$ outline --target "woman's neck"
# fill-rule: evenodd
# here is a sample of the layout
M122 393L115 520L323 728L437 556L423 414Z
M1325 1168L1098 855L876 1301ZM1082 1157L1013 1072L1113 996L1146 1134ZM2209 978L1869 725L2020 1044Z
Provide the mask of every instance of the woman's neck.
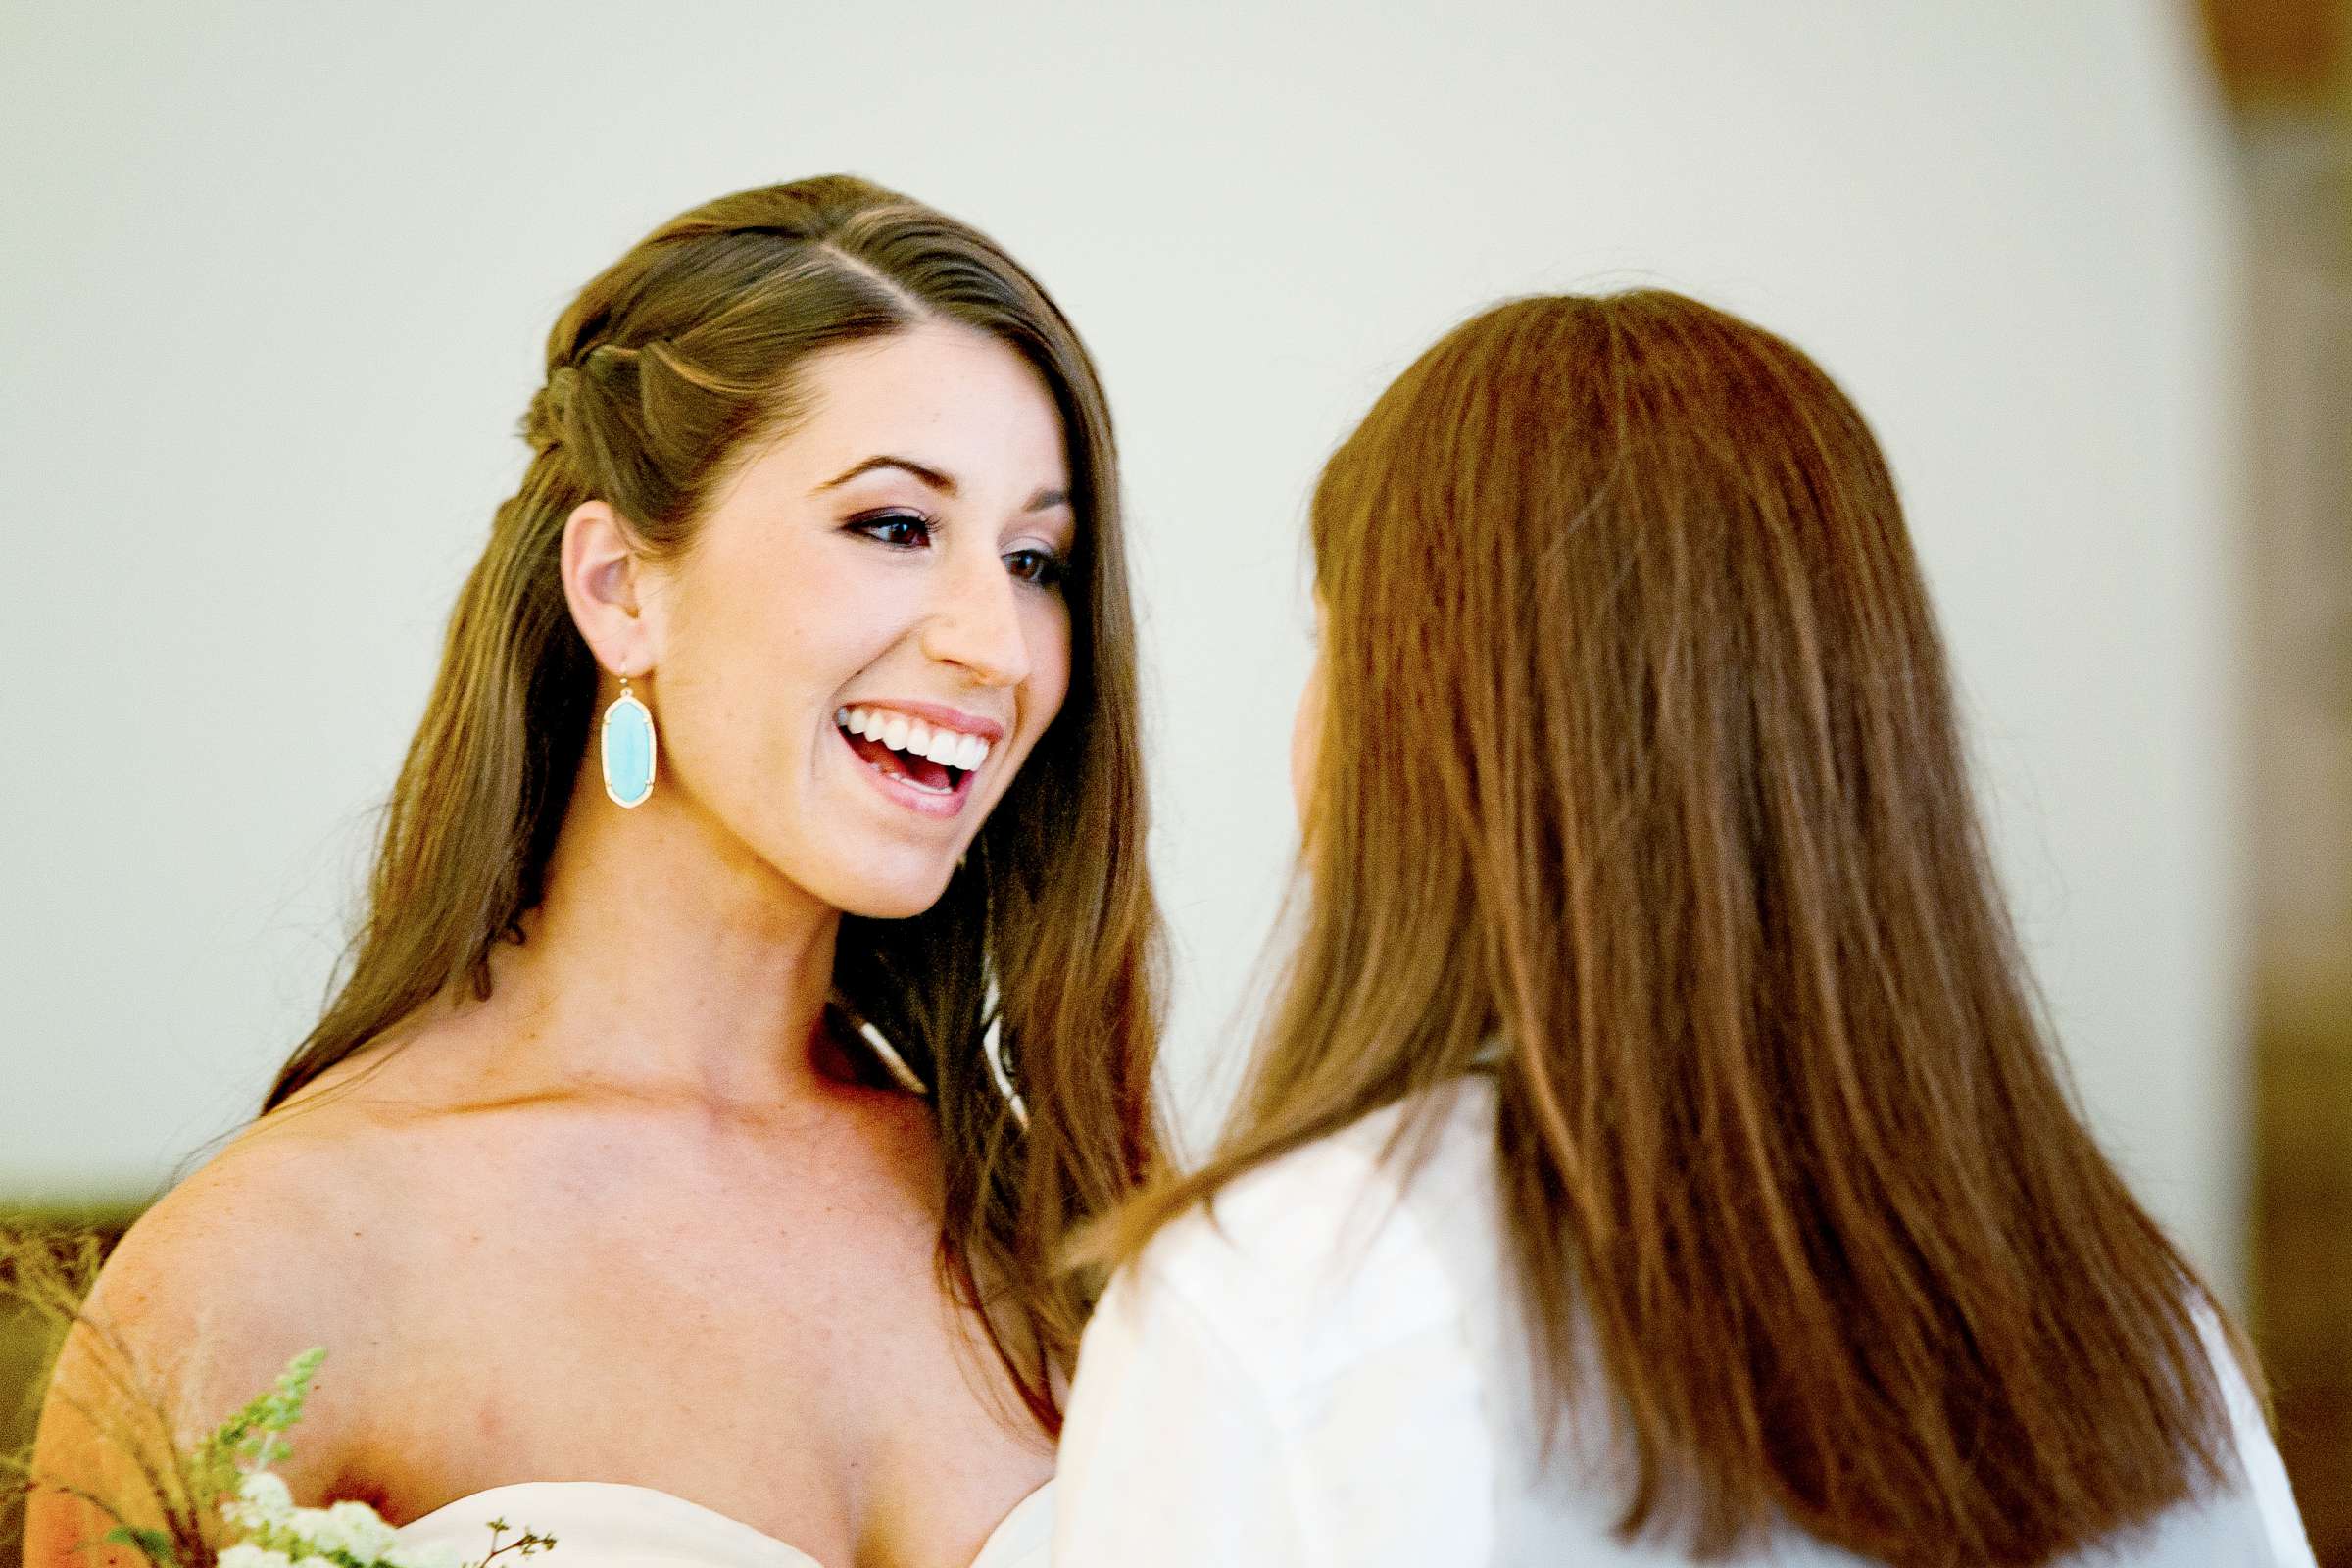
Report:
M836 1073L816 1038L832 973L841 911L794 885L682 799L660 792L635 810L613 807L591 771L579 780L548 868L541 901L522 920L523 943L495 950L492 999L504 1060L524 1076L708 1102L714 1109L757 1111L830 1093Z

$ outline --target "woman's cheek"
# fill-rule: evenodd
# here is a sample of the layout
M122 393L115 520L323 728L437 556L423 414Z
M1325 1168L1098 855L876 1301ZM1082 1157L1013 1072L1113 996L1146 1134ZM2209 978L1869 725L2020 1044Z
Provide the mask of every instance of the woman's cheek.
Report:
M1306 829L1310 812L1313 780L1324 716L1325 685L1323 658L1319 648L1295 710L1290 760L1290 772L1296 818L1302 836Z

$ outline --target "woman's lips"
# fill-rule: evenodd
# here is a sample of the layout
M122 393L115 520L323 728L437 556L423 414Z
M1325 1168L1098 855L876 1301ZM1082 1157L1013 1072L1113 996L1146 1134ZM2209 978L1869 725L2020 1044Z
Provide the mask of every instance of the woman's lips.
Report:
M874 740L851 735L837 727L835 731L860 773L886 798L919 814L943 818L958 815L969 796L976 772L948 768L924 759L906 757Z

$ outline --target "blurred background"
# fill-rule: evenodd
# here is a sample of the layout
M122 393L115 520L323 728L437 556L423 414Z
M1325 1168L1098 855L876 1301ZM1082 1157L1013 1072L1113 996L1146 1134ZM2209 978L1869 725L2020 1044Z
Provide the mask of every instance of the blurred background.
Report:
M514 434L551 318L578 284L670 213L729 189L836 169L868 174L979 223L1039 273L1098 353L1121 426L1147 642L1157 867L1177 944L1168 1091L1197 1141L1231 1089L1250 982L1293 847L1283 750L1308 645L1298 524L1318 463L1388 379L1452 321L1509 293L1653 283L1694 292L1792 336L1851 390L1887 446L1954 651L2002 873L2090 1118L2141 1195L2248 1319L2273 1378L2282 1443L2322 1563L2352 1568L2352 140L2347 0L1785 0L1162 7L514 4L0 4L0 1211L118 1229L243 1119L315 1016L346 933L373 816L422 704L454 592L526 455ZM0 1333L0 1385L27 1388L29 1351Z
M2232 738L2242 746L2246 971L2243 1032L2251 1047L2249 1320L2271 1375L2279 1438L2322 1568L2352 1564L2352 7L2339 0L2204 0L2203 21L2213 68L2226 97L2242 233L2243 288L2233 308L2246 335L2231 416L2243 421L2243 477L2232 518L2241 626L2233 660L2245 713Z

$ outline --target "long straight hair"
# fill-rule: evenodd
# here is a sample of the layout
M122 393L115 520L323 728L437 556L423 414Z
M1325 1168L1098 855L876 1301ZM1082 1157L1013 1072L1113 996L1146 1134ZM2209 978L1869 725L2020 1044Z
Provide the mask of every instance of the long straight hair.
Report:
M1160 1158L1152 1078L1160 1004L1160 925L1147 871L1137 672L1111 418L1097 372L1076 332L1029 274L983 234L912 200L851 176L828 176L731 194L669 220L589 283L556 321L522 433L534 452L518 492L502 505L451 619L438 679L388 804L362 924L322 1018L275 1078L265 1111L440 997L489 996L493 947L523 939L586 747L598 672L564 600L559 559L565 519L582 501L606 499L658 558L688 549L709 502L739 463L791 426L805 400L797 374L810 354L938 318L988 331L1033 365L1054 394L1065 433L1079 529L1066 586L1074 637L1065 700L937 906L908 920L844 919L835 981L934 1088L944 1160L943 1283L977 1309L1035 1419L1058 1427L1053 1381L1069 1366L1091 1300L1051 1265L1064 1232L1124 1196ZM990 1024L1001 1029L1003 1062L1031 1114L1023 1132L982 1053Z
M1200 1171L1158 1187L1098 1235L1097 1260L1131 1259L1157 1227L1255 1166L1472 1068L1490 1040L1503 1041L1494 1163L1545 1408L1565 1416L1589 1349L1632 1459L1622 1531L1678 1535L1704 1556L1736 1549L1777 1520L1889 1564L2040 1564L2162 1510L2222 1477L2224 1411L2196 1319L2213 1301L2088 1136L2054 1061L1980 837L1940 643L1886 464L1858 412L1810 359L1774 335L1685 297L1653 292L1519 300L1463 324L1404 371L1327 465L1311 510L1328 690L1303 850L1300 932L1230 1131ZM1423 1121L1408 1116L1389 1153L1399 1158Z

